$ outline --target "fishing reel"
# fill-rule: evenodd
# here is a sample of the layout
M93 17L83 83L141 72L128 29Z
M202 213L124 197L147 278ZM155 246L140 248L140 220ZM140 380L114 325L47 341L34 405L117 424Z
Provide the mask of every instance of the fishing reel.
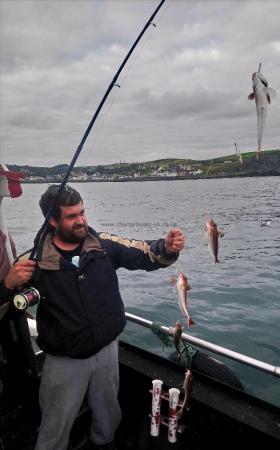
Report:
M18 310L24 311L29 307L33 306L39 303L40 299L40 294L38 290L33 287L29 287L16 294L13 299L13 303L14 307Z

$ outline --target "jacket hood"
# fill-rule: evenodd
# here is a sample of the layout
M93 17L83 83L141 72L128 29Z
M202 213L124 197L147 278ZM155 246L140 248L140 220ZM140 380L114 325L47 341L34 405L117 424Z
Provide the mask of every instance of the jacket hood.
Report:
M49 270L62 270L64 260L66 264L69 268L69 264L56 249L53 243L53 233L49 232L45 237L40 250L38 253L39 257L38 261L38 265L40 269ZM94 250L99 251L103 249L96 233L93 229L89 228L88 233L84 241L82 248L81 253L87 253Z

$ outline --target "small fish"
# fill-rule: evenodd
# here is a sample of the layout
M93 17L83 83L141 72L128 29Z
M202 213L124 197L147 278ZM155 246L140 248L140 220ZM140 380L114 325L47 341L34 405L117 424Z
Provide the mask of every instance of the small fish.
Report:
M260 71L261 67L260 63L258 72L254 72L252 75L253 92L249 94L248 99L251 100L255 100L256 105L257 117L257 150L256 154L257 160L259 160L261 148L262 139L266 120L267 112L267 107L271 102L271 98L275 98L277 92L273 89L268 87L268 83Z
M182 333L183 332L183 328L181 323L179 322L181 321L176 321L174 332L174 343L176 350L179 354L181 356L180 346Z
M188 368L185 373L184 384L183 382L184 394L184 398L182 406L178 412L177 411L177 416L178 420L182 415L185 407L186 408L188 409L188 406L190 395L192 383L192 373Z
M179 360L180 362L181 354L180 345L181 341L181 337L183 330L183 328L181 322L178 320L177 319L175 326L176 327L170 327L168 331L174 335L174 342L175 348L177 352L179 355Z
M214 220L210 218L206 223L205 229L207 233L208 243L210 249L212 254L213 254L215 263L219 263L218 256L219 241L219 237L223 237L225 233L218 231L217 225L214 221Z
M191 288L189 284L188 283L186 276L181 272L179 272L178 279L173 279L173 283L176 283L178 294L179 305L182 312L186 319L188 327L195 324L195 323L191 318L188 312L187 293Z

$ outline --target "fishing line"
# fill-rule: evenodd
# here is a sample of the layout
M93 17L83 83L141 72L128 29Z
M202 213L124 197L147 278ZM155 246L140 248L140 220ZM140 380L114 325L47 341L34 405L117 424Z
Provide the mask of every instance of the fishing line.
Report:
M52 242L59 231L62 220L63 213L61 212L57 225L57 227L53 230L55 231L50 230L51 233L53 231ZM68 194L66 198L65 206L64 204L63 207L67 207L69 203L70 197L73 192L72 188L67 189L68 187L68 185L66 185L65 188ZM42 269L39 267L37 271L36 276L36 277L32 280L36 282L39 276ZM59 188L59 185L56 186ZM54 228L53 226L52 229Z
M61 212L58 223L57 227L56 227L54 232L53 234L53 238L55 237L59 230L62 220L62 214L63 216L62 212ZM62 206L67 207L69 203L70 197L70 196L72 192L66 189L66 190L68 194L66 198L66 202L65 205ZM59 188L59 185L56 186ZM64 187L67 188L67 186Z
M138 51L135 55L132 61L128 67L126 72L122 80L122 82L126 79L128 75L131 71L140 55L150 39L154 30L150 29L143 41ZM151 22L151 26L152 24L155 29L160 22L169 9L171 5L171 0L170 1L167 5L164 10L163 9L159 15L158 14L157 24L156 24L153 22Z
M57 227L54 229L53 234L53 239L54 239L59 230L61 224L62 218L62 214L60 214L60 215ZM31 252L32 252L33 249L32 248L17 256L19 257L16 257L14 262L18 262L21 258ZM35 272L35 277L32 277L32 282L36 282L37 281L39 276L42 269L41 268L37 266L38 268ZM67 207L70 199L71 191L66 189L68 193L68 195L66 199L66 204L62 206ZM59 185L57 185L57 188L59 188ZM52 230L48 230L51 232L52 232ZM67 184L66 187L67 189Z
M107 120L110 112L116 101L119 95L120 91L118 90L114 90L112 95L111 100L105 113L100 121L99 126L96 130L95 135L92 140L92 143L95 144L98 140L100 133L104 127L106 120L107 122L107 126L109 125ZM120 83L121 84L116 84L116 87L121 88L121 87L125 81L132 69L134 65L136 60L142 51L147 42L151 35L151 33L150 33L139 52L136 55L123 78Z
M139 48L138 52L135 53L124 75L119 84L115 85L120 88L124 83L134 67L136 62L146 46L151 37L153 33L153 31L151 28L147 33L147 34ZM100 125L95 134L95 136L92 140L93 144L97 142L99 135L104 126L106 120L119 94L119 90L115 90L115 92L105 115L104 115ZM155 27L159 24L163 17L165 16L171 5L171 0L164 10L159 15L157 20L157 24L153 23L150 24Z
M161 0L157 7L151 16L146 23L130 49L127 54L113 78L101 100L78 146L67 171L62 182L61 183L56 196L53 203L54 208L68 180L74 166L81 152L91 130L107 98L113 88L117 86L117 82L118 78L131 55L149 26L153 23L154 18L166 0ZM29 258L30 259L34 259L39 245L41 240L44 236L48 227L49 221L52 215L52 210L50 209L46 215L45 220L43 224L37 234L34 241L34 246Z
M161 11L158 15L157 23L159 23L166 14L170 7L173 0L169 0L171 1L167 2L166 7L162 10Z
M98 140L98 138L105 124L106 119L107 119L112 108L114 104L119 93L116 89L113 93L112 97L107 109L100 120L99 121L99 126L97 126L95 133L95 135L92 140L92 144L96 144L96 143Z

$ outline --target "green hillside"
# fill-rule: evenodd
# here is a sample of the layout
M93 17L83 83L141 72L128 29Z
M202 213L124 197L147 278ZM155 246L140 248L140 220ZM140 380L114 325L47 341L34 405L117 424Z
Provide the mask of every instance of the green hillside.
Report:
M145 162L123 163L118 163L106 165L88 166L78 166L73 168L70 180L79 181L106 181L107 179L115 181L120 181L126 178L140 179L149 177L154 179L159 178L208 178L227 177L280 175L280 150L275 150L263 151L259 160L256 160L256 153L252 152L242 153L242 163L236 154L211 159L199 160L169 158L156 160ZM40 181L60 181L67 171L69 166L65 164L49 167L39 167L23 165L8 165L9 169L26 173L28 177L26 181L37 181L33 179L36 178Z

